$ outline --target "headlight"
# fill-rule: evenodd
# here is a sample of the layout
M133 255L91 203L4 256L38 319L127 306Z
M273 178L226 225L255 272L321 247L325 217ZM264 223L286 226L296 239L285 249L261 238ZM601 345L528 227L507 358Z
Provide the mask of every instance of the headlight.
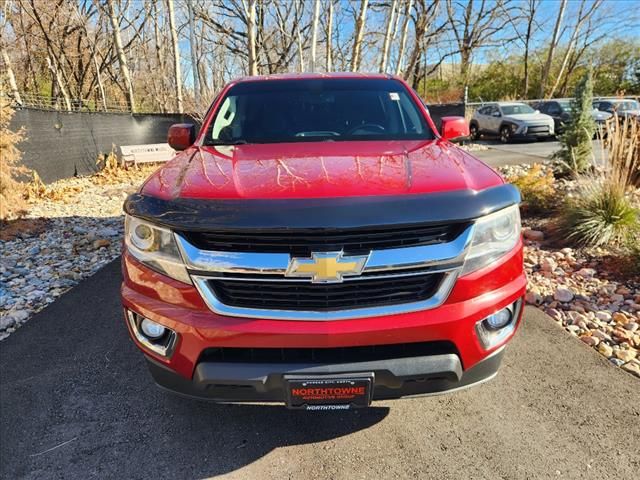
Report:
M174 235L171 231L134 217L126 215L125 220L125 244L130 254L142 263L155 270L179 281L190 284L191 281L175 241Z
M519 209L518 204L504 209L476 220L472 241L463 268L462 274L473 272L492 263L513 249L519 240L521 229Z

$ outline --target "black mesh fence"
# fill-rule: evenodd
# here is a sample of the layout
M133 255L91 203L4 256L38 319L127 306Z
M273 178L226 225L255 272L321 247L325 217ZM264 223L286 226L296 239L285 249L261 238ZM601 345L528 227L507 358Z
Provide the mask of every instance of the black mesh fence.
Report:
M188 116L169 114L126 114L78 112L74 113L21 109L16 111L11 123L11 129L25 128L27 139L18 145L23 154L23 162L27 167L36 170L45 183L78 175L85 175L93 173L97 170L96 162L100 154L107 154L118 149L122 145L131 145L161 143L166 142L167 131L171 124L190 121Z
M11 123L11 129L25 128L27 139L19 145L25 166L37 171L44 182L49 182L78 175L86 175L96 172L98 156L114 151L119 154L119 147L123 145L134 145L160 143L165 142L169 126L174 123L187 122L195 123L189 116L176 114L128 114L77 112L68 113L24 108L16 111ZM442 116L454 115L464 116L464 104L428 105L429 110L439 131Z

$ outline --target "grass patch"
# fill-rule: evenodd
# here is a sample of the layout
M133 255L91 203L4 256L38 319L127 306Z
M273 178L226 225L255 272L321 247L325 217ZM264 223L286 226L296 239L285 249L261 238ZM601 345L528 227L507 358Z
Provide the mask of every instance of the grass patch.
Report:
M627 247L632 252L638 252L638 246L640 227L640 212L632 202L630 193L634 189L640 163L638 156L640 149L640 130L634 120L619 123L617 128L609 127L602 158L606 158L606 166L589 174L577 175L578 187L576 194L566 202L560 216L560 231L571 241L582 246L618 246Z

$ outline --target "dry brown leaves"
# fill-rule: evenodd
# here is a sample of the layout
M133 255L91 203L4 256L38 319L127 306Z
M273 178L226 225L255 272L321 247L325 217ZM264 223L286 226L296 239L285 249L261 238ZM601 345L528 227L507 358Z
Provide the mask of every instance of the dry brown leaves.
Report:
M58 202L69 203L75 199L75 196L83 191L82 187L74 185L58 185L48 186L44 184L38 174L34 170L31 182L26 185L25 192L25 199L30 203L34 203L43 200L49 200Z

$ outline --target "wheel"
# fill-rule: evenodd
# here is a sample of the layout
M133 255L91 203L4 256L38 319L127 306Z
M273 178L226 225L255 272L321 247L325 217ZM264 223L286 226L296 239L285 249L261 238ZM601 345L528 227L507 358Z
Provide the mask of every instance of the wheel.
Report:
M477 125L475 123L471 123L469 128L470 136L470 140L474 141L478 139L480 137Z
M509 126L502 126L500 130L500 140L501 142L506 144L507 142L508 144L511 139L511 130Z

